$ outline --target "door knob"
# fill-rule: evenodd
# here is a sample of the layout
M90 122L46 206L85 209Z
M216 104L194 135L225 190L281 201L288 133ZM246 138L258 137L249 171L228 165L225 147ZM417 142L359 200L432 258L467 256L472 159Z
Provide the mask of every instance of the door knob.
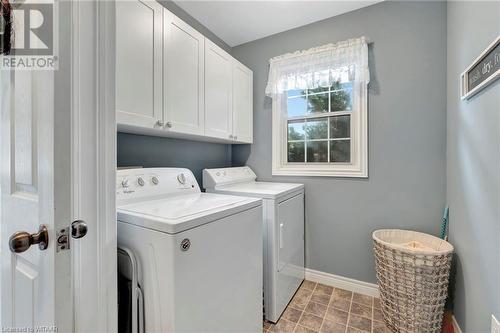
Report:
M82 220L75 220L71 225L71 234L72 238L77 239L84 237L87 233L88 227L87 229L87 224Z
M38 232L31 234L27 232L21 231L16 232L10 237L9 242L9 246L11 251L15 253L20 253L24 252L29 249L32 244L38 244L39 249L43 250L47 249L49 240L48 230L45 225L40 225Z

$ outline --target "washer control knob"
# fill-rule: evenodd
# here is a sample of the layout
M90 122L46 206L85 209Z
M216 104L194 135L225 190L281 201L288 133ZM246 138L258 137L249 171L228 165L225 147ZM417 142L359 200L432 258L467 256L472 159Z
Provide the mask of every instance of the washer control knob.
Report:
M218 172L217 171L216 176L220 176L221 174L222 173Z
M121 183L122 187L127 188L130 186L130 183L128 179L126 178L124 179L123 179Z
M179 183L184 185L186 181L186 178L184 174L182 173L180 173L177 177L177 179Z
M154 185L158 185L159 183L159 178L156 176L152 176L151 180Z
M143 178L141 177L140 176L137 180L138 185L141 186L141 187L145 185L145 182Z
M191 243L189 239L187 238L186 238L182 240L180 245L181 251L183 251L184 252L189 250Z

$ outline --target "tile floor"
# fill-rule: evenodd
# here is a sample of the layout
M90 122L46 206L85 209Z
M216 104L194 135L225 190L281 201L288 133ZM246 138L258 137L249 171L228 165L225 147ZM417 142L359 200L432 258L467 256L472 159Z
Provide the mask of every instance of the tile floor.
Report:
M305 280L302 284L278 322L274 324L265 321L263 328L264 333L313 333L317 332L326 333L388 333L392 332L384 324L380 307L379 299Z

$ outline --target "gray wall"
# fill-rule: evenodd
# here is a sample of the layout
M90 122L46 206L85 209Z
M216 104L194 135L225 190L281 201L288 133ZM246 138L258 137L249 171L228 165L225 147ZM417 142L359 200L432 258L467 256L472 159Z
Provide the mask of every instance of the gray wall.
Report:
M117 144L117 163L119 167L132 166L155 167L182 167L190 169L194 174L200 185L202 178L202 171L204 168L227 167L231 166L231 150L230 145L219 144L158 137L118 133Z
M156 167L185 167L191 169L201 184L201 169L211 167L225 167L231 165L231 149L229 145L206 143L158 137L148 137L123 133L119 133L117 144L117 161L118 167L131 166ZM231 53L231 48L214 34L200 23L171 1L159 1L162 5L200 32L226 51Z
M445 202L446 180L446 81L445 77L446 35L446 4L441 2L385 2L233 48L233 55L254 71L254 145L243 147L233 146L233 165L249 164L254 169L261 180L300 182L306 185L306 264L309 268L370 282L375 282L371 234L377 228L407 228L437 234ZM373 42L369 50L371 78L369 89L369 179L360 179L285 177L271 177L271 100L263 95L267 79L269 58L285 53L360 36L368 36Z
M447 197L450 207L450 240L455 247L457 260L454 311L463 332L489 332L491 313L500 319L500 141L500 80L468 101L461 101L459 95L459 76L472 62L495 38L500 32L500 2L477 3L448 1L448 16L447 116L447 162Z

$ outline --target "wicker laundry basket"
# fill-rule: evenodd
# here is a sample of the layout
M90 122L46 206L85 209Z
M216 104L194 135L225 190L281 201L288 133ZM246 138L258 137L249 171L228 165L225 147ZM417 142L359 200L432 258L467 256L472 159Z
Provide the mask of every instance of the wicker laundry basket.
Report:
M444 307L448 292L448 285L453 249L451 244L434 236L414 231L389 229L375 231L373 235L377 277L379 286L382 312L387 326L394 332L410 332L414 333L433 332L441 332Z

